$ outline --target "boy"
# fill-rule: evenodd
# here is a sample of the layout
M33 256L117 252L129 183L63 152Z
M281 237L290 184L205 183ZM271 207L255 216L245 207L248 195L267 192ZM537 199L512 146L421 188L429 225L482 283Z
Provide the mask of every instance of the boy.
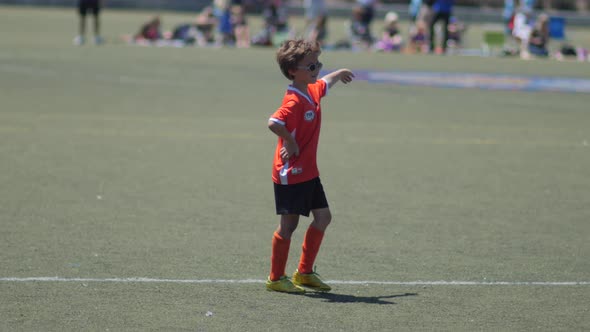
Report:
M95 44L102 44L103 40L100 34L100 12L102 5L102 0L78 0L78 4L79 26L78 30L79 32L78 36L74 40L74 44L81 45L85 43L86 23L86 18L87 12L93 13L94 21L94 30Z
M317 42L299 39L285 41L277 52L276 58L283 75L293 82L286 91L282 104L270 118L268 124L269 129L279 137L275 153L272 177L274 185L276 212L280 217L280 222L272 240L271 270L266 284L267 290L292 293L301 293L306 292L301 286L320 291L328 291L332 288L324 283L313 270L313 265L326 229L331 220L331 214L319 176L316 158L321 122L321 112L320 99L326 95L329 88L341 80L345 84L352 81L354 74L348 69L336 70L317 80L322 64L318 60L321 50ZM311 211L313 220L306 232L302 247L302 252L298 268L293 275L292 281L284 274L288 256L291 236L297 227L300 215L308 217Z

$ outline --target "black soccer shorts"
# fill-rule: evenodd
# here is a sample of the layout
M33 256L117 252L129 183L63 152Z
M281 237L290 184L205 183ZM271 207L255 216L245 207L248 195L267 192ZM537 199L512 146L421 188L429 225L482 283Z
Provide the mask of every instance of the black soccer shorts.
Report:
M274 183L274 188L276 211L277 215L297 214L309 217L310 211L315 209L326 208L329 206L327 200L324 190L319 177L318 177L308 181L290 185L282 185Z

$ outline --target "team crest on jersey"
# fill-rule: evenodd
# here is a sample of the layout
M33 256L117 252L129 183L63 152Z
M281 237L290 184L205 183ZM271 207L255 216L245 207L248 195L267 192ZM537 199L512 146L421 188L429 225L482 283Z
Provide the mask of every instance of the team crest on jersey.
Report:
M312 110L308 110L310 111L305 112L304 119L309 122L313 121L315 117L315 112Z

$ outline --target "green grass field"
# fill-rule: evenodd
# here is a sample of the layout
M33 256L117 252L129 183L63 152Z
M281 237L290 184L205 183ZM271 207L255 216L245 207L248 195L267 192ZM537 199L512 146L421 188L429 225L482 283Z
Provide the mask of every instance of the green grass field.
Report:
M276 139L266 127L267 118L279 105L288 82L280 75L271 49L132 48L116 41L119 35L133 31L149 13L104 12L105 46L71 46L76 26L74 10L0 7L0 331L147 331L310 331L582 331L590 329L590 95L581 93L530 92L400 86L359 81L335 87L323 101L324 119L318 164L334 217L317 260L318 271L333 284L333 293L298 296L266 292L262 281L268 275L271 238L277 224L270 173ZM327 68L347 67L356 70L417 70L589 78L589 64L540 60L324 52L321 58ZM303 219L292 243L288 272L295 269L307 220ZM182 22L189 15L166 13L165 22Z

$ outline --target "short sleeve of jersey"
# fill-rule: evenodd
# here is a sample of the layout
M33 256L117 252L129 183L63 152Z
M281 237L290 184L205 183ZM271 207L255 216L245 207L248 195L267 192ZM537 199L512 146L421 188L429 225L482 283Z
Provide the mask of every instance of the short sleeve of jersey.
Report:
M286 125L288 117L289 118L294 113L296 105L297 104L295 100L289 100L287 101L286 101L271 115L270 120L280 124L282 125Z
M270 120L285 126L289 121L286 121L290 118L296 121L294 117L293 117L299 108L303 107L299 101L299 97L294 94L286 95L282 105L271 115ZM328 86L326 82L322 78L313 84L308 85L308 91L314 100L319 103L320 99L326 95L328 90ZM301 109L298 111L302 111Z
M314 84L307 87L314 96L318 100L322 98L327 95L328 91L328 86L325 80L321 79Z

